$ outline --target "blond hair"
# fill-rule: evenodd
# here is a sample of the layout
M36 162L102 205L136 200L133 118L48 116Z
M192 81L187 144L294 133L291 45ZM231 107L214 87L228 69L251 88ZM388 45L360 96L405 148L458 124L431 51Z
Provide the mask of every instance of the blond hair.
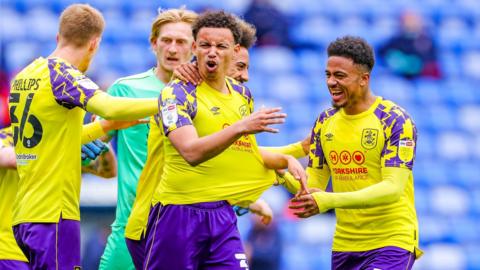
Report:
M158 37L160 33L160 29L164 24L171 23L186 22L184 23L192 24L196 19L198 15L194 11L188 10L183 7L179 9L174 9L160 10L158 15L155 19L153 23L151 28L150 39L149 39L152 44Z
M60 16L59 33L60 40L66 44L72 45L77 47L81 47L87 44L93 37L100 36L103 32L105 25L104 19L100 11L87 4L72 4L65 9Z

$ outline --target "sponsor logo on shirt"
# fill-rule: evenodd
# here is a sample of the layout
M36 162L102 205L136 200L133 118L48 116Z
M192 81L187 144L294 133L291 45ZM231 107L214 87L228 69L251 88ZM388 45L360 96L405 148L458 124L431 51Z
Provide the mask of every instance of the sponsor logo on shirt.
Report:
M35 154L16 154L16 157L17 165L26 165L30 162L28 161L37 160L37 155Z
M99 86L89 79L87 78L81 80L79 80L78 83L82 88L88 89L95 90L99 89Z
M212 107L210 110L213 114L214 115L219 115L220 113L220 108L216 106Z
M339 157L336 151L331 151L329 154L330 160L333 165L336 165L338 163L339 159Z
M372 149L377 145L378 135L378 131L377 129L367 128L362 131L362 136L361 143L362 147L363 147L368 150Z
M399 159L405 162L408 162L412 160L414 156L414 153L415 143L412 139L406 138L399 140L399 141L398 153Z
M162 118L163 122L166 127L169 127L176 123L178 119L178 115L176 101L173 99L167 99L163 102L162 109Z
M365 161L365 156L363 152L357 150L352 153L347 150L342 150L339 155L336 151L330 151L329 158L333 174L333 178L336 180L350 181L357 180L364 180L368 179L368 168L362 166ZM352 164L360 166L361 167L352 167L344 168L333 167L338 164L341 166Z
M327 141L333 141L333 136L335 136L331 133L327 133L325 134L326 140Z
M239 108L239 112L242 117L244 117L248 116L248 110L247 105L243 104L245 105L240 106Z

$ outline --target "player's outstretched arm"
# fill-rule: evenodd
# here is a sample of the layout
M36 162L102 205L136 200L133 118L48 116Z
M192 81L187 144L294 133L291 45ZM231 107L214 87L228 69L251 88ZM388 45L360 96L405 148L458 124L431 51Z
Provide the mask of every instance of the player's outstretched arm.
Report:
M266 168L277 170L278 169L283 169L287 168L295 180L299 182L300 190L298 190L302 193L308 193L307 182L307 177L305 171L303 167L297 159L292 156L277 153L273 153L265 150L259 149Z
M290 155L296 158L301 158L307 156L309 151L310 143L310 136L308 136L303 140L298 142L283 146L273 147L260 147L263 149L271 152L284 154L286 155Z
M253 113L247 117L229 126L222 130L207 136L199 137L194 125L186 125L173 130L167 134L173 145L182 156L190 165L195 166L216 156L222 152L242 136L248 134L255 134L261 132L268 132L277 133L278 129L271 128L270 125L283 123L286 114L280 112L282 108L273 108L269 109L263 109Z
M14 149L15 148L11 146L1 147L1 141L0 143L0 168L11 169L16 169L16 155Z
M100 119L102 120L92 122L83 126L82 133L82 145L93 141L106 135L113 130L119 130L128 128L135 125L148 123L150 119L142 119L127 121L114 120L110 120ZM104 140L107 141L109 140Z
M410 170L405 168L388 167L382 169L383 180L378 183L357 191L337 193L321 192L316 192L311 194L299 196L291 200L297 204L289 206L290 208L298 210L294 214L302 218L304 218L336 208L353 209L368 208L392 203L398 201L403 193L410 174Z
M89 99L86 108L86 110L103 118L109 120L134 120L153 115L158 112L158 103L156 98L135 98L117 97L111 96L103 92L100 92Z
M307 167L306 171L308 182L308 186L310 193L313 190L318 190L325 191L329 181L330 177L330 172L328 167L321 169L315 169ZM300 194L300 188L301 188L300 184L290 173L283 170L276 170L277 180L276 178L277 184L284 186L290 193L295 194Z

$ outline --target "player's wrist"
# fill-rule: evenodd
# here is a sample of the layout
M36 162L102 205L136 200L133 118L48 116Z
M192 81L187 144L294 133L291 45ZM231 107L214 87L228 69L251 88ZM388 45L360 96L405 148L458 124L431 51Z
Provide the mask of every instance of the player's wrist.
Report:
M230 126L234 132L236 134L234 135L241 136L246 135L248 134L247 129L245 125L243 118L242 120L238 121L232 125Z
M319 210L319 213L323 213L326 212L331 209L335 208L335 199L332 193L324 192L315 192L311 194L316 203Z

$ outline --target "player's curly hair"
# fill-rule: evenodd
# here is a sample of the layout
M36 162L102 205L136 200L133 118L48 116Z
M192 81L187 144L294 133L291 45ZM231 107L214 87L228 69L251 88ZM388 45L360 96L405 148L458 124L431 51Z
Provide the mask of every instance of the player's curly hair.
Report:
M339 56L349 58L356 64L360 65L364 67L370 72L373 68L375 62L373 49L363 38L351 36L344 36L337 39L329 44L327 51L328 53L328 57L335 56Z
M256 30L255 26L239 18L237 20L240 28L241 34L241 38L239 44L240 46L245 48L248 49L254 45L257 40L256 34Z
M199 32L201 28L209 27L214 28L226 28L230 29L233 35L235 44L239 44L241 40L242 36L239 24L235 16L231 14L224 11L206 11L198 16L197 20L193 23L192 27L192 31L195 41Z

